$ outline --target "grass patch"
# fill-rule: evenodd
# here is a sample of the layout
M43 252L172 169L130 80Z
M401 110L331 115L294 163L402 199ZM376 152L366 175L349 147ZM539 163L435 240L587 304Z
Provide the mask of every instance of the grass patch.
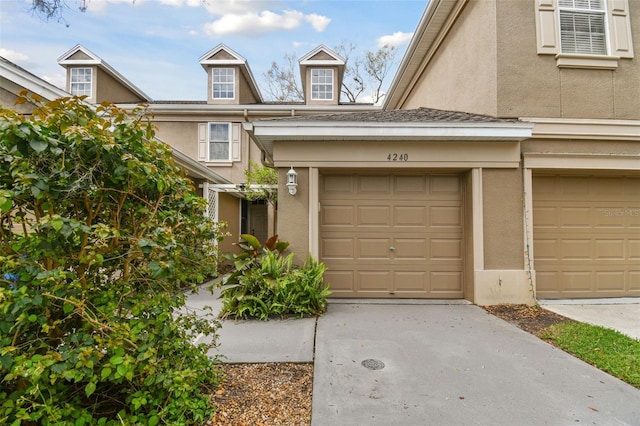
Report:
M551 326L542 333L540 337L548 341L563 350L596 367L628 383L635 387L640 388L640 341L631 338L619 332L599 326L575 322L568 322Z

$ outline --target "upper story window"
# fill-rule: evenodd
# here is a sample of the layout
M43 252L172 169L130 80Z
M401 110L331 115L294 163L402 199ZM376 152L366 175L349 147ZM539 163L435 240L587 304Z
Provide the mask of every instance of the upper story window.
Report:
M212 68L212 99L235 99L235 69L231 68Z
M314 100L332 100L333 98L334 78L333 69L311 69L311 98Z
M535 0L536 8L536 33L538 54L548 54L555 55L556 65L561 68L616 69L621 58L634 58L629 7L629 0Z
M208 150L208 161L230 161L230 123L209 123Z
M562 53L570 53L603 55L607 55L606 22L606 13L603 0L559 0L560 38Z
M92 68L71 68L70 77L70 93L75 96L85 96L92 97Z

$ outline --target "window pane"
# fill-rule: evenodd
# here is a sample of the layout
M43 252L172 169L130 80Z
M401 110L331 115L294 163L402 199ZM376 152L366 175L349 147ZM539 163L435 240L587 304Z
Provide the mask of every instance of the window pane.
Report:
M329 69L312 69L311 90L312 99L325 100L329 100L333 99L333 70Z
M230 127L228 123L210 123L209 128L209 160L229 160L229 129Z
M92 89L91 85L92 81L92 68L72 68L70 75L70 91L72 95L79 96L88 96L90 97L92 93Z
M214 99L234 99L235 79L235 70L232 68L214 68L212 71L212 84L213 93L212 95Z
M565 53L576 53L606 55L606 50L605 17L603 13L586 13L561 10L560 15L561 40L562 50Z

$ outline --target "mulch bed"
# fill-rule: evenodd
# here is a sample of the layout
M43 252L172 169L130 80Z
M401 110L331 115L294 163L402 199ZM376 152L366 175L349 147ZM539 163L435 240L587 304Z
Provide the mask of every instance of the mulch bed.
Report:
M537 305L532 306L524 305L507 304L503 305L487 306L483 307L487 312L493 315L511 323L529 333L539 337L548 327L561 323L568 322L573 322L573 320L545 309Z

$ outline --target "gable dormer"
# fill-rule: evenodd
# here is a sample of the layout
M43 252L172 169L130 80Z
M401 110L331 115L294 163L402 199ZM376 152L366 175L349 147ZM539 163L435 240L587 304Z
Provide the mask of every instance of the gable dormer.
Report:
M147 102L152 99L134 85L102 59L83 46L77 45L58 58L57 63L66 69L66 90L73 95L82 96L87 96L87 101L93 103L109 102L116 103L136 103Z
M306 104L333 105L338 105L343 77L346 61L334 51L321 44L299 60L302 85Z
M249 104L262 103L262 97L256 82L245 58L241 56L223 44L220 44L206 53L199 60L201 65L207 73L208 81L207 103L212 104Z

